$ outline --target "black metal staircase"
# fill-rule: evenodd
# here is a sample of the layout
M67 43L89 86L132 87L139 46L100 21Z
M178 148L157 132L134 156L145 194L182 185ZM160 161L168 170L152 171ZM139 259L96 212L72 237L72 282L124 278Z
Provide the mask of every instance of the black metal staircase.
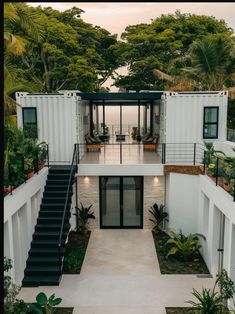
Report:
M76 146L75 145L72 164L68 166L63 165L50 167L40 208L39 214L27 260L22 283L23 287L59 285L62 273L62 262L66 241L70 227L69 221L71 216L71 212L70 210L72 199L73 189L73 185L77 168Z

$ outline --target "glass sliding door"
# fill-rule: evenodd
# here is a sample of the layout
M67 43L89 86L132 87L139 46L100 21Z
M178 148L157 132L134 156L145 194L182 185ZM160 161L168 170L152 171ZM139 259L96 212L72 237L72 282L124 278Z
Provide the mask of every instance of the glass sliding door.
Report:
M100 185L101 189L100 197L101 213L101 218L102 226L107 227L119 227L120 225L120 178L118 177L101 177L101 181Z
M141 226L142 214L142 182L141 177L123 177L123 211L123 226L126 227Z
M101 228L143 228L143 177L126 177L100 177L100 222Z

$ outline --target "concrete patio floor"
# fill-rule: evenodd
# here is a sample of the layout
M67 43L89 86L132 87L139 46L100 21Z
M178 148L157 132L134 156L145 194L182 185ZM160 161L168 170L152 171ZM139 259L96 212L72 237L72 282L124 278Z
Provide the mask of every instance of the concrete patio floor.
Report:
M151 231L134 229L116 230L92 230L90 239L81 273L80 275L64 275L59 286L50 287L22 288L18 297L23 299L27 302L33 302L38 292L43 291L48 295L55 294L63 299L61 306L67 306L74 307L73 314L165 314L165 306L187 306L186 301L192 299L191 291L193 287L200 290L202 287L212 287L215 281L210 278L199 278L195 275L161 275L153 241Z

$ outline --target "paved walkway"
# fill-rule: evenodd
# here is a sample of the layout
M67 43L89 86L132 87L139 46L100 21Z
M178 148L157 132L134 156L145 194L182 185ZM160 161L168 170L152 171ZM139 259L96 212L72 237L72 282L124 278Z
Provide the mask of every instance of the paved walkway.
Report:
M73 314L165 314L164 306L186 306L185 301L192 299L191 291L193 287L197 289L201 290L202 286L207 287L213 287L213 280L209 278L198 278L194 275L161 275L153 241L151 231L147 230L119 230L93 230L90 239L81 274L79 275L65 275L63 276L59 287L22 288L19 296L28 302L32 302L39 291L43 291L49 295L54 293L63 299L62 306L72 306L75 308Z

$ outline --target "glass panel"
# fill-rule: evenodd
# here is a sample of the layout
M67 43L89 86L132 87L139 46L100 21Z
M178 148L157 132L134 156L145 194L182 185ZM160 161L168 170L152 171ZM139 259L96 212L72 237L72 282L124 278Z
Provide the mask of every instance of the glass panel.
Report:
M205 108L205 123L217 123L217 119L218 109L216 108Z
M205 124L204 129L204 137L207 138L216 138L217 136L217 124Z
M118 177L102 177L101 180L101 202L102 222L102 226L106 226L111 227L116 226L120 226L120 178Z
M35 124L36 122L36 110L33 108L23 108L23 113L24 111L23 115L24 119L23 123L30 123Z
M141 198L142 200L141 193L142 193L141 188L141 177L123 177L123 226L141 226L141 213L142 209Z

